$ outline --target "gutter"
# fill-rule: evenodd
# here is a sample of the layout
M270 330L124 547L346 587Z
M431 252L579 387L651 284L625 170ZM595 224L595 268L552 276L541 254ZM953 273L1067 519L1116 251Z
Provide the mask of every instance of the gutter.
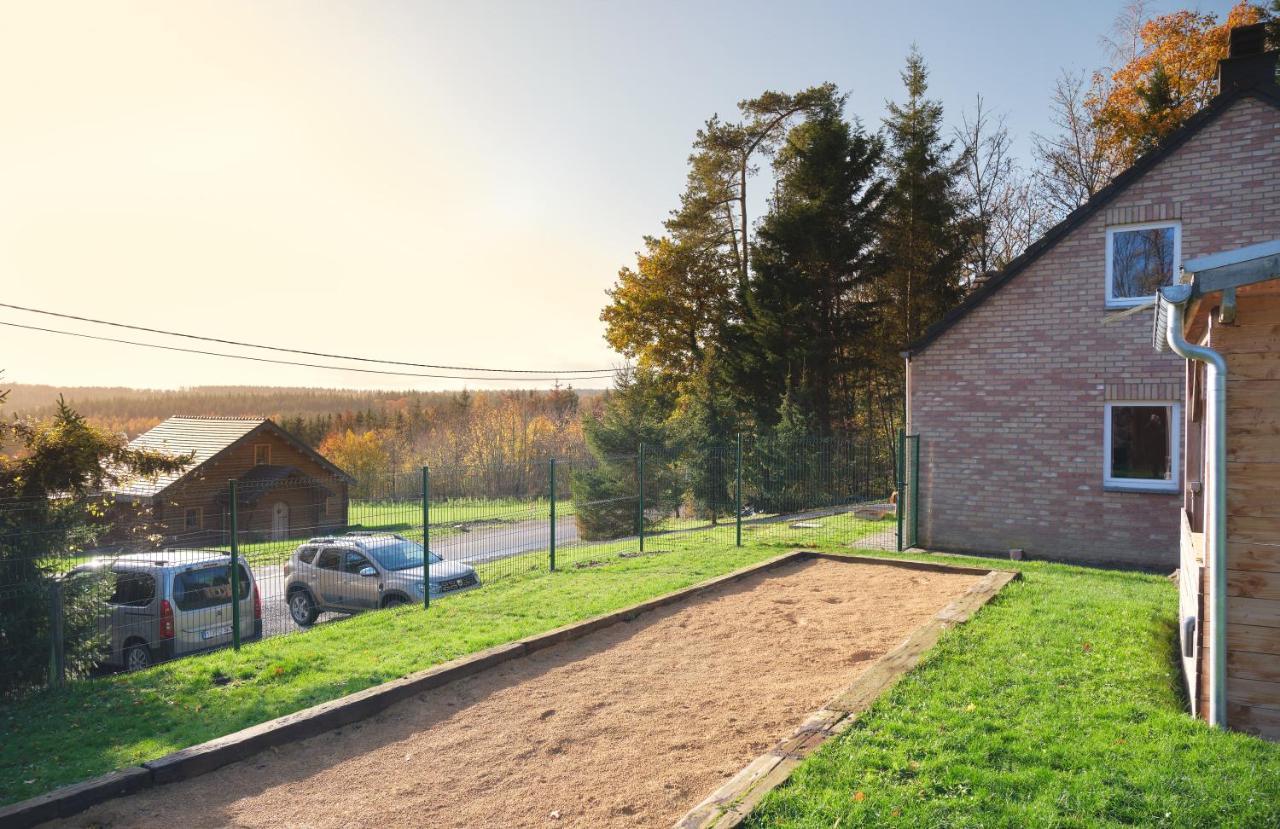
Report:
M1209 722L1220 727L1226 727L1226 574L1227 544L1226 521L1226 395L1227 365L1221 354L1209 348L1192 344L1183 337L1183 329L1186 306L1192 295L1192 285L1184 283L1163 288L1160 293L1156 331L1156 344L1159 351L1164 344L1184 359L1206 363L1207 432L1211 437L1207 447L1209 470L1206 485L1206 548L1209 552L1209 575L1211 600L1210 625Z

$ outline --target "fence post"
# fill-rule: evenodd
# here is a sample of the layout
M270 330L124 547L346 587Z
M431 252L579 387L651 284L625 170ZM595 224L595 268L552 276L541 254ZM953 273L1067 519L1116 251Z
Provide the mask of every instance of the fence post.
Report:
M549 461L550 532L549 541L549 557L550 569L553 573L556 568L556 522L557 518L556 511L556 460L553 456Z
M736 464L735 487L735 521L736 525L735 542L737 547L742 547L742 514L743 510L742 495L742 436L740 432L736 434Z
M239 561L238 526L238 504L237 481L233 479L228 481L231 529L230 536L230 578L232 594L232 633L234 649L239 650L241 645L240 608Z
M644 545L645 541L644 528L645 489L644 485L645 481L644 475L645 471L645 444L640 442L638 453L638 521L639 551L644 553Z
M900 430L898 435L897 462L895 472L895 486L897 498L896 508L897 526L897 551L903 551L904 503L903 483L905 470L905 430Z
M430 490L429 467L424 465L421 471L422 480L421 485L422 515L423 524L424 574L423 586L424 610L430 609L430 558L431 554L429 540L429 514Z
M49 686L55 688L61 688L65 683L66 676L64 630L63 625L63 585L60 577L54 577L50 583L50 653Z
M918 433L912 441L912 463L910 475L912 522L911 537L913 547L918 543L918 488L919 466L920 438Z

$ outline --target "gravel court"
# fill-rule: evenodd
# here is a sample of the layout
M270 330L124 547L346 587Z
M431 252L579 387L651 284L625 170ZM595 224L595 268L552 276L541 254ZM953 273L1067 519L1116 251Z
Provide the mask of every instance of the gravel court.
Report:
M58 825L84 827L194 827L605 826L668 826L747 762L768 748L976 580L975 576L927 572L881 565L814 560L766 571L713 592L508 663L396 705L372 719L237 763L202 777L100 805Z

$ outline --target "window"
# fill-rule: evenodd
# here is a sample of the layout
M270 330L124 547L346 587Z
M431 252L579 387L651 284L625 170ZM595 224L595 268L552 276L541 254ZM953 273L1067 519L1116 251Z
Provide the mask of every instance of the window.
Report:
M1104 448L1104 485L1117 488L1173 492L1178 490L1177 476L1179 468L1177 429L1180 407L1177 403L1108 403L1105 407Z
M299 560L304 563L311 564L317 552L317 547L309 546L303 548L299 554Z
M201 529L203 524L202 517L202 508L198 507L186 509L184 515L184 528L188 530L197 530Z
M331 517L337 515L338 511L338 498L335 496L330 496L325 498L324 511L324 515Z
M271 465L271 446L268 444L256 444L254 447L254 465Z
M356 552L349 551L345 553L342 570L350 574L358 574L362 569L371 565L369 561L362 555Z
M152 601L155 595L155 580L153 576L147 573L124 570L116 570L114 591L108 602L113 605L122 605L140 607L144 607Z
M1173 282L1180 260L1180 227L1176 222L1112 227L1107 230L1106 278L1107 282L1107 306L1120 307L1138 305L1150 300L1160 288Z
M230 580L230 569L228 565L215 565L186 571L177 575L174 584L175 602L179 610L185 611L202 609L231 603L232 590ZM252 581L244 567L240 564L239 577L242 597L250 595Z
M331 570L338 570L341 555L345 551L340 548L334 548L330 547L324 549L316 559L315 564L316 568Z

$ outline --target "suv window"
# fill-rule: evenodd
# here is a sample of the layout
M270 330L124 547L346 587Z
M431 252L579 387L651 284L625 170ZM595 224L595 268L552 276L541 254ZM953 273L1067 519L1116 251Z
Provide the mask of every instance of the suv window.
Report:
M358 574L360 570L367 566L371 566L369 560L363 555L357 552L349 551L345 553L343 564L343 571L351 574Z
M179 573L174 580L175 603L178 609L185 611L202 609L231 603L230 569L228 565L213 565ZM243 565L239 565L240 580L242 595L249 596L250 583L248 574Z
M311 564L317 552L317 548L313 546L309 546L307 547L303 547L299 554L299 560L304 563Z
M331 548L324 548L315 560L315 566L321 569L334 570L339 570L340 555L344 552L341 548Z
M136 571L124 570L115 570L115 588L112 595L107 602L114 605L145 606L155 598L155 578L150 574Z

